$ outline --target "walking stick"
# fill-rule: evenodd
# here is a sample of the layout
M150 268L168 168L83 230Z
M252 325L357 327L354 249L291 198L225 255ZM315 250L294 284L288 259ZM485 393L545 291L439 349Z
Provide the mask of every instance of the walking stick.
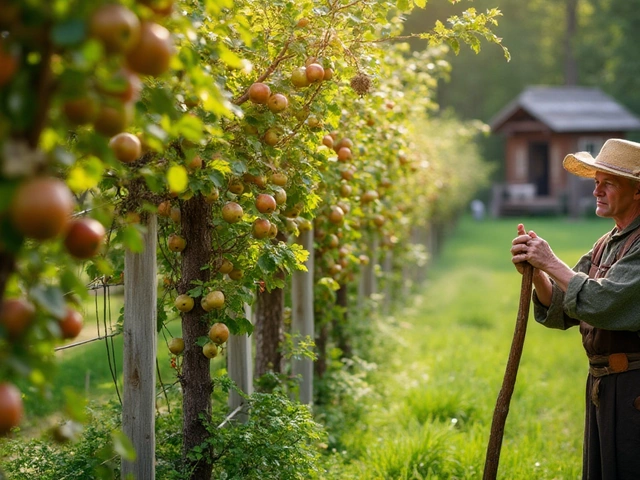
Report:
M509 405L514 388L525 337L532 291L533 268L527 261L524 265L521 287L518 313L514 335L503 381L497 400L492 422L490 436L486 456L483 480L496 480L499 460L505 424L509 409Z

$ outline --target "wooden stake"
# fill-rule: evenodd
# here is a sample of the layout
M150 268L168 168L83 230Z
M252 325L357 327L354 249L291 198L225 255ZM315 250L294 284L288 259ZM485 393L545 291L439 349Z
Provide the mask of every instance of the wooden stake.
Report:
M519 306L515 330L501 390L498 396L494 413L486 456L483 480L496 480L501 447L506 419L508 414L510 401L513 393L519 364L523 349L532 291L533 275L533 268L529 263L525 263L522 278Z

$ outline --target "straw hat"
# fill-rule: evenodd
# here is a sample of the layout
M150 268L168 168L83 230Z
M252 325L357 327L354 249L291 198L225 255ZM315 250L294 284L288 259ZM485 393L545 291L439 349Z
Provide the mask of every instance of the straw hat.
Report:
M564 159L563 163L563 167L571 173L581 177L594 178L597 171L604 172L640 181L640 144L622 139L610 139L605 142L600 152L595 159L587 152L579 152L567 155Z

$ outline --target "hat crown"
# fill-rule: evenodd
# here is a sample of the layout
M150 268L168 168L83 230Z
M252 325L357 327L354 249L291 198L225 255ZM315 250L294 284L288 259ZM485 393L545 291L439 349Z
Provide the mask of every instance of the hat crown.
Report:
M620 139L609 139L604 144L600 152L595 159L594 167L600 165L607 168L619 171L623 174L632 175L636 176L640 175L640 144L626 140Z

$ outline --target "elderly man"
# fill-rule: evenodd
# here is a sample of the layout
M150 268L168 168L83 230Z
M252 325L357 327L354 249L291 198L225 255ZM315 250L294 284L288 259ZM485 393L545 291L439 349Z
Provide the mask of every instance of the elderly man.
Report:
M569 173L595 179L596 215L614 219L615 227L597 241L591 251L585 254L572 269L555 255L547 242L532 231L527 232L522 224L518 225L518 236L513 240L511 250L513 264L522 272L521 262L529 262L534 268L534 314L536 321L550 328L565 329L578 325L589 361L589 373L587 381L585 430L583 456L583 480L640 480L640 195L640 144L620 139L609 139L595 159L585 151L571 154L564 159L563 166Z

